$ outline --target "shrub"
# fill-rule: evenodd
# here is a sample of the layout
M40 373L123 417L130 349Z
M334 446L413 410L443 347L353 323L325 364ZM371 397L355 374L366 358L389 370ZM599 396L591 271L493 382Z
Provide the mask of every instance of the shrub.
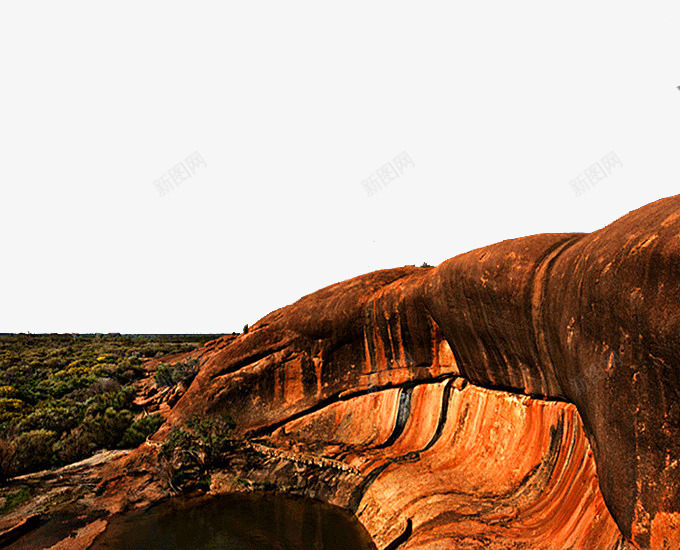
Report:
M231 417L217 417L201 418L197 414L187 421L186 426L195 439L205 458L205 462L211 466L221 454L229 450L233 447L233 441L231 438L235 424Z
M160 414L154 412L154 414L143 417L135 421L127 428L120 441L118 446L122 448L131 448L136 447L143 443L147 437L157 431L164 421Z
M0 398L0 424L9 424L20 420L25 413L27 408L28 408L25 402L20 399L14 398Z
M154 377L155 382L158 387L165 387L172 386L180 382L187 382L194 378L198 372L199 368L199 363L197 359L193 359L182 362L175 363L171 365L166 363L159 365L156 370Z
M155 415L132 422L140 413L134 402L135 391L130 384L134 381L148 375L142 358L192 351L202 342L213 339L215 335L175 338L138 336L130 337L109 336L97 338L89 335L23 335L0 335L0 484L17 473L16 468L21 463L21 473L53 465L59 465L85 458L102 447L132 446L157 429L161 419ZM172 383L193 377L199 368L197 360L171 365L170 378Z
M17 391L14 387L7 385L4 386L0 386L0 398L14 398L18 396Z
M88 389L93 395L112 392L119 390L121 388L121 384L113 378L108 377L100 378L91 384Z
M166 363L163 363L157 367L155 372L154 379L157 387L163 387L170 386L174 384L173 377L173 371L171 365Z
M85 404L86 408L86 415L92 416L104 412L107 408L111 407L118 410L126 408L132 405L136 391L133 387L124 387L117 391L113 392L98 394L87 400Z
M67 399L50 402L33 411L20 422L19 427L21 431L28 431L43 428L60 434L69 430L77 426L81 419L83 414L83 405Z
M209 472L212 467L219 464L222 456L235 448L235 442L231 437L235 424L231 418L213 417L203 419L194 415L184 426L173 429L162 446L159 455L162 470L166 472L168 484L176 491L184 491L209 487L210 476Z
M79 425L63 438L55 445L55 453L59 458L62 463L72 463L90 456L97 448L96 444L85 431L82 426Z
M86 415L81 425L83 432L83 437L86 443L93 444L95 448L105 448L109 449L117 447L125 432L131 424L133 416L131 412L126 409L118 410L113 407L108 407L102 412Z
M52 465L53 461L53 446L57 439L57 434L53 431L42 429L38 429L20 434L15 440L16 450L14 458L16 473L22 473L34 471L46 468Z

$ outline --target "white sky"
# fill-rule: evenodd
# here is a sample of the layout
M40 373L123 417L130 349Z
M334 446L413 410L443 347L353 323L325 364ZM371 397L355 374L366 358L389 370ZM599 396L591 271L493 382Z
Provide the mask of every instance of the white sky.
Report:
M680 7L679 3L549 2L279 2L5 2L0 6L0 238L0 332L231 332L323 286L374 270L424 262L437 264L461 252L509 238L544 232L591 231L648 202L678 193L680 137ZM621 162L606 179L577 197L568 183L613 150ZM413 162L399 177L370 197L361 183L405 150ZM207 164L162 197L154 182L197 150Z

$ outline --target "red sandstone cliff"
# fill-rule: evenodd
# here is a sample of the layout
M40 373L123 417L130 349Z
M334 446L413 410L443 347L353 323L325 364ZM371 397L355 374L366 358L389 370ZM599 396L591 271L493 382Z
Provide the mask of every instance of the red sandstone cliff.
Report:
M169 421L153 439L161 441L170 428L193 415L231 414L241 436L262 438L251 459L239 461L237 475L343 506L356 514L382 548L680 548L680 340L680 195L652 203L591 234L549 234L506 241L457 256L434 268L409 267L375 272L324 288L266 316L238 338L212 342L200 351L201 372L169 414ZM153 446L145 445L109 468L110 484L93 502L115 502L114 494L131 483L140 488L139 504L160 498L164 490L153 471ZM212 492L233 490L234 471L225 470L214 477Z

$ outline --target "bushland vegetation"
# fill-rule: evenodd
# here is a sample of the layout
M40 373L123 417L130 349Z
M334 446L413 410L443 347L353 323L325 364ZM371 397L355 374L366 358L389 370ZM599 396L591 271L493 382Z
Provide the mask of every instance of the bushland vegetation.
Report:
M193 350L216 335L153 336L141 335L34 335L0 335L0 486L10 477L73 462L90 456L100 449L136 447L160 426L162 420L158 414L147 414L134 404L136 391L134 383L149 374L143 366L144 360ZM198 368L197 363L189 361L166 365L156 381L160 385L171 385L194 375Z

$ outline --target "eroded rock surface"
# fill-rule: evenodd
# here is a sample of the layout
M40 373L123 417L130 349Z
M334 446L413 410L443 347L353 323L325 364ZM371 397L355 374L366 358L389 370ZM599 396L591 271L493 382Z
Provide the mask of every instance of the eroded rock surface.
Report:
M236 422L238 435L257 442L213 479L212 492L226 492L244 485L265 486L312 496L354 511L381 548L673 548L680 544L680 379L680 195L652 203L591 234L546 234L510 240L459 255L434 268L408 267L375 272L324 288L266 316L238 338L211 342L200 351L201 372L169 413L167 424L153 437L157 446L172 428L193 415L229 414ZM153 470L153 441L108 467L99 495L92 496L91 508L120 492L133 477L139 489L136 505L154 501L165 489Z

